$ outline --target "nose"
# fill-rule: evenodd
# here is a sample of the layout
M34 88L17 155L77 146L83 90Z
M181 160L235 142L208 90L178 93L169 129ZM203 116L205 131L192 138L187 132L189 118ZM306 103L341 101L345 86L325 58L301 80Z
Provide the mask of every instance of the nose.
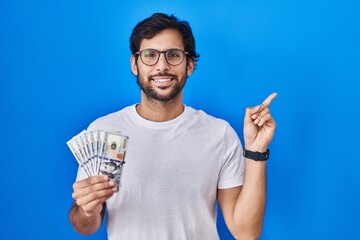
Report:
M163 72L168 71L169 67L169 65L165 57L165 53L161 53L159 57L159 59L156 65L158 71Z

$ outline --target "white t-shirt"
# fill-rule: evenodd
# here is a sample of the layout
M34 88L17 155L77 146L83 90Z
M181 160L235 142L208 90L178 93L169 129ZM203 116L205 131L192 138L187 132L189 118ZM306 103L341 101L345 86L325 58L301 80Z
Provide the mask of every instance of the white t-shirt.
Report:
M109 240L123 240L144 239L149 240L204 239L208 240L219 239L216 227L216 205L217 189L224 189L242 185L244 173L244 160L242 156L242 147L237 135L231 126L223 120L212 117L202 111L198 111L186 106L184 112L175 119L164 122L154 122L146 120L139 115L134 105L98 119L89 126L88 130L98 130L118 131L129 137L129 141L122 173L119 192L114 195L106 202L107 210L107 228ZM79 168L78 179L86 178L86 174Z

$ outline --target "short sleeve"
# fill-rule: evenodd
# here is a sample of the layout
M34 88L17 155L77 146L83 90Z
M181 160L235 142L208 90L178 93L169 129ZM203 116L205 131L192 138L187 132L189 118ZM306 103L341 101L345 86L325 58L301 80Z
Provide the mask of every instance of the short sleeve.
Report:
M238 136L232 127L227 123L224 136L223 153L223 165L220 174L218 184L218 189L225 189L243 185L245 162L244 158L242 155L242 145L240 141Z

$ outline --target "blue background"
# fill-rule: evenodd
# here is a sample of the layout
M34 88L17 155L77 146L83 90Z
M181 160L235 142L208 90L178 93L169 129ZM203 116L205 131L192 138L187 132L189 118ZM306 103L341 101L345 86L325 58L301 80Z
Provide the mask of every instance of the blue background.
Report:
M206 1L108 1L83 0L43 1L0 0L0 58L1 156L0 239L105 239L105 228L89 238L77 235L68 222L67 215L72 201L71 194L78 164L66 146L66 141L82 130L95 118L139 101L139 90L129 65L129 37L134 24L156 12L173 13L191 24L197 43L197 49L201 55L196 72L189 78L185 91L184 102L230 122L242 139L242 124L245 107L261 103L273 90L279 94L270 108L279 126L270 147L272 154L268 166L268 197L262 239L360 239L359 137L360 25L360 5L358 1L287 1L283 0L263 1L210 0ZM218 223L221 239L231 239L220 214Z

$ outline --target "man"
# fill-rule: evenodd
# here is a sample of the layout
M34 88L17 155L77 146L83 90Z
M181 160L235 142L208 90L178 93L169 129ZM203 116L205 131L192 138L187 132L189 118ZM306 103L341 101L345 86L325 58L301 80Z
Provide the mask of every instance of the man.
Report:
M106 176L97 176L89 178L80 170L76 181L73 186L74 191L72 195L75 201L69 213L70 222L79 233L86 235L96 232L102 223L105 209L107 210L107 230L109 240L122 239L219 239L216 227L216 202L219 202L227 226L236 239L257 239L261 232L265 206L266 184L266 162L257 160L265 160L268 156L267 147L272 139L276 126L268 107L277 94L270 95L261 105L246 109L244 124L245 159L239 138L227 122L213 117L184 105L182 101L183 88L187 79L193 72L199 56L195 50L195 41L188 22L179 21L176 17L163 14L155 14L141 22L135 27L131 36L131 69L141 89L141 102L98 119L89 126L89 130L102 129L119 132L130 137L121 179L121 185L117 193L113 182Z

